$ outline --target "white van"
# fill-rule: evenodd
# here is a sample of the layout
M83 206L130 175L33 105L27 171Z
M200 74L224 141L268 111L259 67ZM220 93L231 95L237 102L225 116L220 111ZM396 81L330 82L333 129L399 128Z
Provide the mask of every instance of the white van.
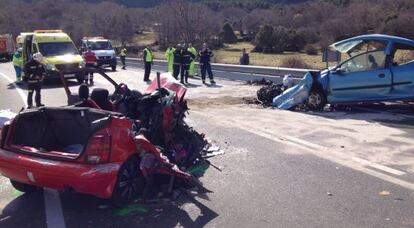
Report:
M110 40L102 37L84 37L82 40L81 48L84 52L88 48L90 48L95 54L97 59L97 63L98 67L110 67L114 72L116 69L117 63L116 54L114 49Z

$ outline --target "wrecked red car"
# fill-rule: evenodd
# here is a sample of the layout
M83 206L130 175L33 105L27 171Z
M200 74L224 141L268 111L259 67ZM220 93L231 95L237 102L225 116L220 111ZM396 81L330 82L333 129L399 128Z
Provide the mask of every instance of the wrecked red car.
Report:
M112 200L116 205L124 205L139 197L145 197L149 184L156 175L167 175L171 180L178 179L189 184L199 184L193 175L182 170L181 167L187 167L201 158L201 153L207 144L202 135L194 132L183 120L187 108L184 98L186 89L168 74L160 77L151 84L144 94L129 90L127 86L114 84L116 93L111 95L104 89L93 90L91 95L80 92L78 100L73 98L74 94L68 93L69 106L57 108L45 107L23 111L1 128L0 155L0 173L11 180L12 185L17 189L24 192L35 191L39 186L60 190L70 190Z

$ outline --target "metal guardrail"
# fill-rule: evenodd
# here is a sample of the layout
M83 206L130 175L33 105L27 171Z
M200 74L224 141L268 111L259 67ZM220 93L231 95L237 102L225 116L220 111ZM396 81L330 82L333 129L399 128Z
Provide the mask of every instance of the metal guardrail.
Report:
M298 79L303 77L307 72L312 71L316 72L319 70L309 69L300 69L292 68L272 67L260 66L246 65L224 64L216 63L212 63L212 67L213 71L218 71L227 72L248 74L255 75L258 77L267 76L278 76L280 77L290 73L293 77ZM126 61L127 65L131 64L132 65L143 65L143 60L138 58L127 58ZM154 66L163 67L167 67L167 60L154 60Z

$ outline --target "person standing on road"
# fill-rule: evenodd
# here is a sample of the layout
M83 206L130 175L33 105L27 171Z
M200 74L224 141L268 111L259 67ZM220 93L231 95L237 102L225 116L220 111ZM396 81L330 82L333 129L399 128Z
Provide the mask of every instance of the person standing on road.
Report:
M33 93L36 92L35 100L36 104L36 108L37 107L45 106L41 103L41 92L42 82L44 78L45 72L44 66L41 62L43 57L41 53L34 53L33 56L31 60L26 63L24 68L25 72L25 79L28 83L28 96L27 101L28 107L29 109L33 107L32 102Z
M197 56L197 51L192 45L192 43L189 43L187 51L188 50L193 56L194 54L194 56L190 64L189 70L188 73L189 76L192 77L195 75L196 75L196 61L195 56Z
M193 62L195 58L195 55L190 52L187 48L186 45L184 45L181 54L182 59L181 62L181 83L188 83L188 78L190 66L191 62Z
M145 65L144 80L146 82L150 81L149 76L150 78L151 66L153 63L153 55L151 49L147 46L144 50L143 56L143 60Z
M201 73L202 79L202 83L205 84L206 71L208 73L210 81L211 84L215 84L210 62L211 62L211 58L214 56L213 52L209 49L206 43L203 43L203 45L202 49L198 54L200 61Z
M245 48L242 50L242 54L240 58L240 65L249 65L249 54L247 52Z
M174 78L178 80L178 75L180 74L182 59L182 48L181 44L177 44L177 45L174 52L173 53L173 74Z
M14 53L13 58L13 60L12 60L16 74L16 82L17 84L21 83L22 65L23 65L22 48L20 48Z
M120 50L120 55L119 53L121 61L121 62L123 66L122 69L124 70L126 69L126 65L125 60L126 60L127 50L125 45L124 43Z
M168 66L167 71L171 73L173 73L173 69L174 55L175 48L170 44L166 51L165 55L167 62Z
M86 52L83 53L83 57L85 61L86 67L91 68L96 68L97 66L97 59L95 53L88 47L86 51ZM89 82L92 86L93 84L93 72L88 73L90 74L86 73L85 76L85 83L88 84L88 75L89 77Z

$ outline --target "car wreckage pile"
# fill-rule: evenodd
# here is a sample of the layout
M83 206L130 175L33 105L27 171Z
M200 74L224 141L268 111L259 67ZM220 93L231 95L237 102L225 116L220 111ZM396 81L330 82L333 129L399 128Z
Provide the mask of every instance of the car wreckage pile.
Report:
M188 108L184 97L187 89L168 75L154 80L144 93L134 90L129 90L125 84L118 85L120 97L116 103L116 112L91 108L86 105L88 98L71 105L60 108L45 107L22 111L14 117L8 112L2 112L4 124L1 129L0 160L0 173L10 178L12 185L19 190L27 192L40 187L46 187L62 190L70 189L82 193L91 194L102 198L111 199L116 206L123 206L137 199L148 200L163 196L173 196L177 189L202 193L211 192L202 186L198 179L204 173L197 171L213 166L206 158L225 153L216 145L212 145L206 137L193 129L184 120ZM41 171L27 171L35 168ZM53 175L60 172L60 178ZM11 121L5 122L7 118Z

